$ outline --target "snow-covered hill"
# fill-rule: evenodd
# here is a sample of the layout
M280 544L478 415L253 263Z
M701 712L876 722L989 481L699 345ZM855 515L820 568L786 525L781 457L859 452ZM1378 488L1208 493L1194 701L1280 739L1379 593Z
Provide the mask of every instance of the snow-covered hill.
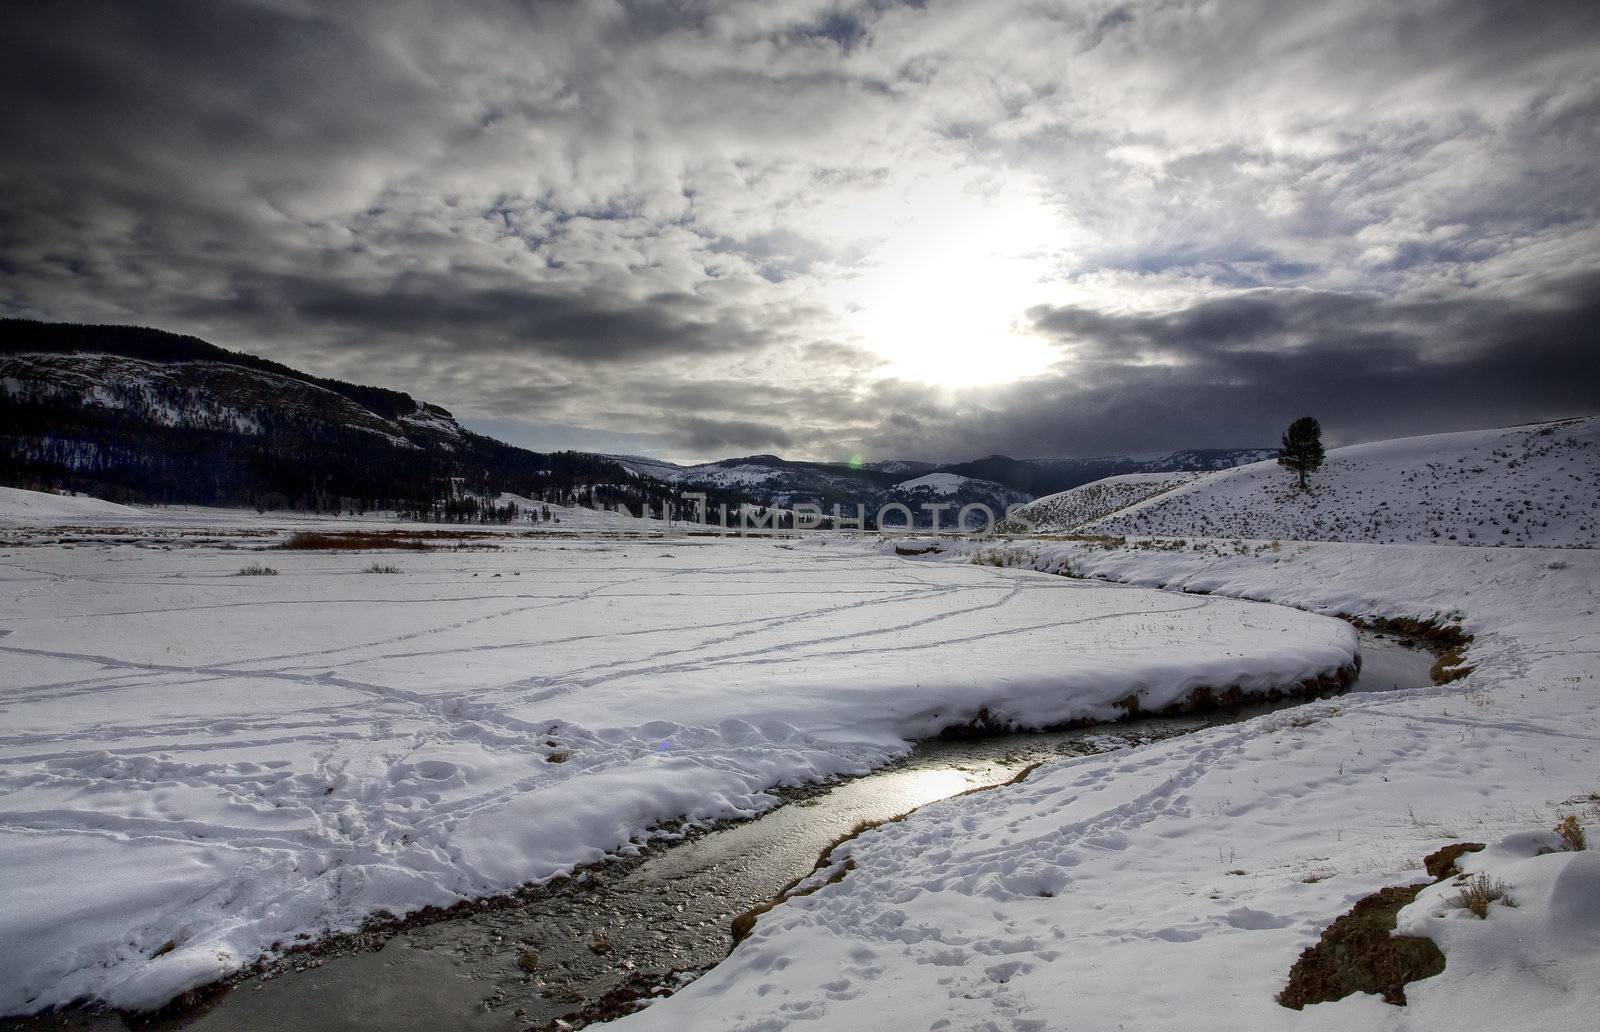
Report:
M1009 506L1029 501L1030 496L995 482L948 472L932 472L894 485L892 492L894 499L915 509L924 504L946 504L952 507L950 519L940 519L941 526L953 525L956 511L965 506L981 504L988 507L996 518L1003 517ZM986 522L974 514L968 526L983 526Z
M1077 528L1091 533L1293 539L1318 541L1421 542L1493 545L1600 546L1600 416L1515 427L1422 436L1330 449L1323 467L1313 475L1310 492L1298 492L1293 476L1271 461L1213 473Z
M688 468L669 461L642 456L607 454L603 454L598 457L615 461L626 469L640 476L650 477L666 483L673 483L680 479Z
M973 479L956 474L944 472L934 472L895 485L897 490L915 492L923 491L943 496L960 490L966 485L974 481Z
M909 460L888 460L863 463L864 468L895 475L910 475L914 476L935 471L940 467L937 463Z
M943 471L995 482L1038 498L1111 477L1135 473L1160 473L1220 470L1266 459L1276 454L1273 450L1254 448L1225 448L1221 449L1194 449L1163 453L1044 459L1016 459L997 454L968 462L940 467Z
M316 376L273 361L158 329L0 320L0 484L52 487L140 502L330 510L413 510L461 487L480 494L502 489L578 504L664 504L669 488L633 474L614 463L570 452L534 453L462 429L449 411L400 391Z
M1039 499L1017 510L1012 519L1005 522L1000 529L1009 532L1025 531L1053 533L1071 530L1089 521L1106 516L1154 496L1189 483L1204 474L1194 472L1174 473L1138 473L1111 477Z
M398 448L419 450L406 431L423 433L441 448L454 449L463 432L446 411L425 405L390 419L326 388L271 372L212 361L165 363L112 354L20 353L0 356L0 397L17 403L53 401L93 410L111 411L152 426L255 436L266 436L272 423L293 419L323 422L377 435Z
M11 526L66 523L85 518L124 517L145 517L148 511L81 495L63 495L0 486L0 526Z

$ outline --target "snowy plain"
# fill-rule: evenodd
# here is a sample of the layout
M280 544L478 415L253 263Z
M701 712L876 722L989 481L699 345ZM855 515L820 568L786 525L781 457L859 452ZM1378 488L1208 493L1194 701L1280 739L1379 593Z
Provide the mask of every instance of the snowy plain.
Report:
M83 1000L146 1008L251 963L266 952L389 913L509 890L700 822L751 815L776 804L769 788L865 771L907 751L909 741L979 716L1020 727L1118 715L1129 695L1153 709L1205 687L1267 691L1349 665L1357 643L1348 624L1279 607L1018 573L970 564L917 564L842 543L504 536L490 549L377 554L274 550L303 519L275 528L254 513L70 511L71 531L51 528L65 499L16 506L0 545L0 899L0 1014ZM399 574L364 572L378 559ZM239 575L258 562L277 574Z

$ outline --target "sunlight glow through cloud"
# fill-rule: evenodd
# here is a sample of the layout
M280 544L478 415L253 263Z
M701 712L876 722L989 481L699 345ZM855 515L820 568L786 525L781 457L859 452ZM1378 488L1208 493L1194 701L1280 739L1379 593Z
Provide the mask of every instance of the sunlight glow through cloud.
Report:
M841 213L839 229L878 240L866 270L833 284L834 300L847 312L846 323L863 345L888 361L878 374L944 386L1007 382L1044 372L1058 355L1049 343L1026 332L1023 312L1049 292L1050 255L1067 235L1057 214L1040 201L1029 185L960 171L919 178L903 189L869 196Z

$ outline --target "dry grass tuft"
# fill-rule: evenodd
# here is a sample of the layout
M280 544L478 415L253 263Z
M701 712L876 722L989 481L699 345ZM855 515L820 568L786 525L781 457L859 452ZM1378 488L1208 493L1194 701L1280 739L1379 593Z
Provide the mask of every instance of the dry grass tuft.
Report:
M260 563L252 563L243 567L237 572L236 576L275 576L280 574L278 570Z
M1490 905L1495 902L1500 902L1503 906L1514 907L1516 903L1509 893L1509 887L1502 881L1483 873L1479 873L1468 878L1462 892L1456 897L1455 905L1468 910L1480 918L1486 918Z
M1586 835L1582 826L1578 821L1575 815L1567 814L1556 826L1554 831L1561 838L1566 851L1583 851L1587 849Z
M1430 669L1430 677L1435 684L1442 685L1464 678L1473 672L1476 667L1465 664L1465 657L1462 648L1451 648L1439 656Z
M397 566L392 564L388 564L373 562L361 572L368 574L399 574L403 571Z

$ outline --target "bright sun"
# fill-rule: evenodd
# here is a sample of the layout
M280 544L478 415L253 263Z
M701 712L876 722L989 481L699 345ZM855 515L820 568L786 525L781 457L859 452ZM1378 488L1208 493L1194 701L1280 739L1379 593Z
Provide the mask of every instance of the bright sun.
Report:
M1058 355L1048 343L1026 332L1025 310L1045 299L1041 281L1049 272L1049 251L1060 248L1059 218L1029 192L961 176L923 178L888 200L881 194L843 214L841 229L876 241L868 270L835 285L835 298L861 342L888 361L881 374L946 386L1002 383L1042 372Z

